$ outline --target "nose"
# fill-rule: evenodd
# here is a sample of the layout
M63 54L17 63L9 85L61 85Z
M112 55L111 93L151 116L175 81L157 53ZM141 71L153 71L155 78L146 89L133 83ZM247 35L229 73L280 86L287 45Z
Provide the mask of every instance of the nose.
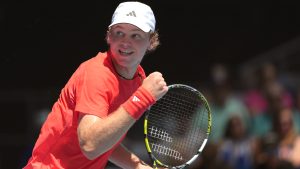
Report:
M132 43L129 37L125 36L125 38L124 36L121 42L121 46L125 48L126 48L130 47Z

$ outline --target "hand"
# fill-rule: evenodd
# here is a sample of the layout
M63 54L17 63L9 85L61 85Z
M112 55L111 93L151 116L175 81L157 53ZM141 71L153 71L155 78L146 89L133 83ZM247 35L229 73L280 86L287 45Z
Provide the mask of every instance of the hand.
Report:
M138 165L137 165L136 169L152 169L154 168L152 167L147 164L146 165L143 161L143 163L141 163ZM156 168L153 169L167 169L168 168L158 167Z
M154 169L148 165L143 164L139 164L141 165L138 165L136 169Z
M167 85L161 73L157 72L153 72L144 79L142 86L154 96L156 100L158 100L164 95L167 93L168 89Z

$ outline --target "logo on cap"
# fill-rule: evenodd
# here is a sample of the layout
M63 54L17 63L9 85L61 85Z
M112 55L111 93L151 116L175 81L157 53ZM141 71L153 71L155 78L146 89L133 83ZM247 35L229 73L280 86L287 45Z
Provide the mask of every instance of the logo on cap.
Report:
M136 17L135 11L133 11L127 14L125 15L128 16L132 16Z

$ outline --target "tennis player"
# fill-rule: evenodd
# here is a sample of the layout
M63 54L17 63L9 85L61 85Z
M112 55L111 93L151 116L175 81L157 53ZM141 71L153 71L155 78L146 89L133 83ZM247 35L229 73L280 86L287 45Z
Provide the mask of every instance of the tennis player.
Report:
M159 44L158 33L155 29L155 17L152 10L148 5L138 2L123 2L118 5L112 17L112 21L108 28L106 39L109 46L108 52L100 52L94 57L81 64L71 77L63 89L57 101L53 106L52 110L43 125L39 136L34 146L32 155L24 169L99 169L104 168L109 160L113 163L122 168L151 168L126 148L121 143L131 126L141 117L145 110L159 99L167 92L168 88L161 73L157 72L153 72L146 77L145 73L140 64L145 54L156 49Z

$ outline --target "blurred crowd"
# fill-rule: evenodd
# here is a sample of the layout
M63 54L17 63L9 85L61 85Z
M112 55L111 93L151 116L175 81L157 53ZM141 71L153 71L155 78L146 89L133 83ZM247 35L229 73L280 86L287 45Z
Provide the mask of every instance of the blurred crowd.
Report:
M199 160L193 164L192 168L215 169L224 168L233 169L296 169L300 167L300 89L294 84L290 84L286 77L274 63L270 62L262 63L242 77L233 75L231 69L224 64L215 64L211 70L211 79L209 84L201 85L201 89L208 99L212 110L212 129L208 144L205 148Z

